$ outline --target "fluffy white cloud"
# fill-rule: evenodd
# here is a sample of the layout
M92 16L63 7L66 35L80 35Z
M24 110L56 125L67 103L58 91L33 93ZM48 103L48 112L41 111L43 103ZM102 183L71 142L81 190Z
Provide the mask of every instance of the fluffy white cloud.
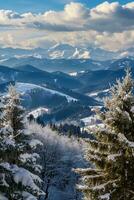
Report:
M130 3L125 5L121 5L117 2L111 3L105 2L101 4L97 6L97 7L90 10L89 28L102 32L106 31L109 32L121 32L127 30L133 30L134 28L134 3Z
M97 45L107 50L109 50L116 51L121 49L121 50L129 48L134 45L134 31L125 31L121 33L109 33L97 34L95 42L96 44Z
M83 4L79 3L75 3L71 2L71 3L66 5L63 11L48 11L44 13L40 14L35 14L29 13L19 14L15 12L8 10L0 10L0 25L8 25L12 26L25 27L48 30L55 31L78 31L95 30L101 32L119 32L134 29L134 3L130 3L125 5L121 5L117 2L111 3L105 2L92 9L90 9L86 8Z
M89 9L88 9L83 5L80 3L75 3L71 2L71 3L66 5L64 10L63 12L64 18L67 18L68 20L75 19L77 20L82 19L86 19L86 17L89 17Z
M14 41L13 37L10 33L6 33L6 35L4 32L3 36L1 33L0 42L0 46L4 46L2 45L5 44L8 46L13 46L14 45Z
M107 1L91 9L87 8L82 4L80 3L71 2L66 5L62 11L53 11L53 10L42 13L36 14L30 13L25 13L21 14L8 10L0 10L0 34L2 33L4 36L4 31L8 34L12 35L13 39L14 43L17 46L30 47L43 46L51 44L58 42L69 43L73 45L93 45L98 46L105 49L115 51L119 49L128 48L134 45L134 2L122 5L117 2L109 3ZM6 46L13 42L7 42L1 38L0 43L4 42Z

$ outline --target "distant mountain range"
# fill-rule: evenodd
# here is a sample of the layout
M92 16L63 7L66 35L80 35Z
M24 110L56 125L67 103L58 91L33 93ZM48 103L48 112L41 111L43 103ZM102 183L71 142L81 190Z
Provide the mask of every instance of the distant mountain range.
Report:
M90 92L106 89L109 87L109 84L115 82L116 78L121 78L124 74L124 68L129 67L133 68L132 69L132 74L134 71L134 58L130 57L131 58L123 58L118 60L106 61L97 61L97 62L90 60L85 60L85 62L82 62L82 60L77 60L70 60L71 71L73 71L73 73L68 73L68 74L61 71L68 71L63 69L67 68L66 64L65 66L67 60L57 60L53 60L55 66L55 61L56 61L61 64L61 66L57 66L58 70L59 71L53 70L56 68L52 66L50 62L48 62L53 72L50 73L50 72L39 69L41 67L40 63L38 63L38 68L37 68L30 64L22 65L16 65L11 67L7 67L2 65L0 67L0 85L1 85L7 82L11 82L13 81L34 84L39 85L41 86L60 91L68 92L68 90L72 90L73 92L77 92L83 95L84 95ZM76 62L78 63L78 61L79 61L79 66L76 67L76 66L72 64ZM93 68L94 66L94 70L90 70ZM51 60L46 60L49 61L53 61ZM82 64L85 63L85 65Z
M0 64L6 66L15 68L19 69L19 67L31 65L39 69L50 72L61 71L66 73L73 72L79 72L85 70L94 70L105 69L107 66L107 60L106 62L102 61L94 61L90 59L56 59L50 60L52 59L47 59L41 58L43 59L32 57L25 57L21 58L8 58L10 59L0 61Z
M11 68L3 66L0 66L0 82L1 84L9 81L15 81L28 83L44 85L48 85L48 87L52 87L53 85L60 88L60 87L64 87L70 89L70 88L73 89L81 86L81 83L77 80L70 76L64 73L60 72L51 73L44 71L39 70L32 66L28 65L29 66L22 66L21 65L20 70L17 68Z
M0 60L0 65L9 66L7 67L18 69L16 70L30 71L28 70L33 71L40 72L40 70L46 71L49 72L53 72L58 71L66 73L75 74L76 72L81 73L79 72L87 71L92 70L90 71L103 70L108 70L106 69L117 70L126 67L134 67L134 57L127 57L119 59L108 60L104 61L97 61L90 59L53 59L39 58L31 56L21 57L15 58L17 57L12 57L8 59Z
M118 51L114 52L106 50L100 48L90 47L86 47L72 46L68 44L60 44L58 43L51 47L47 48L39 48L31 49L11 48L0 48L0 60L2 61L6 61L7 59L16 58L24 58L31 57L41 59L45 59L43 58L55 60L56 59L90 59L98 61L104 61L108 60L117 59L129 56L134 56L134 48L123 50Z
M23 96L24 101L22 101L24 106L29 110L37 109L39 107L43 107L48 108L50 112L45 114L45 120L49 122L57 120L72 120L81 119L89 116L91 113L90 107L95 106L102 106L102 100L108 93L109 85L114 83L117 79L122 78L125 74L124 70L127 66L132 68L132 75L134 78L134 57L128 57L115 60L99 61L95 61L91 59L50 59L30 57L16 58L16 57L1 61L2 65L0 65L0 92L5 93L9 84L16 84L17 90L19 90Z

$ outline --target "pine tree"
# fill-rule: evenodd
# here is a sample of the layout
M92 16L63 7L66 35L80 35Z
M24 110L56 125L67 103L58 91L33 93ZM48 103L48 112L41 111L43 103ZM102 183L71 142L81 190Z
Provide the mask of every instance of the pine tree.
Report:
M14 141L9 131L9 128L8 123L5 127L3 123L4 121L4 100L2 96L0 96L0 164L2 164L2 165L6 163L8 159L10 153L14 147ZM5 177L9 177L7 178L10 179L10 174L6 169L6 168L0 165L0 199L5 199L5 194L7 191L9 186L6 181L5 178Z
M92 163L91 167L87 169L77 169L76 171L81 174L82 178L83 185L79 185L79 187L83 192L86 200L134 200L134 181L133 177L134 173L134 103L133 86L133 82L131 76L131 72L127 69L125 78L122 81L118 80L116 84L112 87L110 91L111 95L105 101L105 109L103 112L99 111L96 111L104 125L104 127L96 127L92 132L94 139L87 141L88 147L86 153L86 160Z
M40 174L41 170L41 166L37 164L38 158L39 160L39 155L35 151L37 146L42 143L37 140L33 140L27 132L24 125L24 110L20 103L21 99L14 86L11 85L9 88L7 97L6 98L4 108L2 106L1 110L2 112L0 132L1 133L0 142L0 151L1 149L0 158L0 195L4 196L10 200L17 200L26 199L30 198L34 200L38 198L41 193L42 193L40 189L41 180L38 175Z

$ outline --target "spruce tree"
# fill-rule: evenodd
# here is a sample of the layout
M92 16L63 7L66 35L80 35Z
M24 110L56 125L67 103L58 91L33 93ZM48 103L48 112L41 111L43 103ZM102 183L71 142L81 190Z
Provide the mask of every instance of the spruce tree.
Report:
M38 175L40 174L41 170L41 166L37 164L38 158L39 160L39 155L35 152L36 146L42 144L38 141L32 139L25 128L24 119L24 110L20 103L21 101L20 96L17 92L14 86L11 85L8 90L8 94L5 99L4 107L0 109L2 116L0 122L1 127L0 128L0 151L1 149L0 158L0 195L10 200L18 200L34 199L32 200L38 199L39 195L42 193L40 189L41 180Z
M134 103L133 86L133 82L130 70L126 70L126 76L122 81L118 80L116 84L110 89L110 96L106 99L104 103L105 107L105 111L96 111L105 127L96 126L92 132L94 139L92 140L88 140L87 143L88 147L86 153L86 159L92 164L90 168L86 169L77 169L76 171L81 174L83 184L78 186L83 192L86 200L134 200L134 136Z

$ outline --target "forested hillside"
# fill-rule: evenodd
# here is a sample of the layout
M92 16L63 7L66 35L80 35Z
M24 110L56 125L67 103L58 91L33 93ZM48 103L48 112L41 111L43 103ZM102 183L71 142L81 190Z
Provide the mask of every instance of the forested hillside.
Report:
M50 126L43 127L33 121L29 122L26 117L24 108L20 105L21 99L20 94L16 91L15 87L11 85L6 96L1 96L0 112L1 116L0 121L0 148L1 152L0 159L0 200L22 200L20 199L28 200L56 200L61 199L65 200L72 199L80 200L82 196L81 192L78 191L75 186L78 181L79 176L73 171L73 168L89 166L83 158L84 142L80 141L74 136L71 137L63 135L58 132L51 129Z
M134 200L134 0L64 0L0 0L0 200Z
M0 97L0 152L0 199L3 200L64 200L90 200L116 200L133 200L133 188L134 154L133 156L134 146L133 122L134 115L133 110L134 104L133 85L133 81L131 77L131 72L127 69L125 78L121 81L118 81L110 90L110 94L105 100L103 109L96 108L96 113L89 126L81 128L79 126L71 124L52 124L48 125L40 123L33 118L28 118L25 110L21 105L21 95L16 90L15 86L10 85L7 94ZM100 117L95 120L96 116Z

